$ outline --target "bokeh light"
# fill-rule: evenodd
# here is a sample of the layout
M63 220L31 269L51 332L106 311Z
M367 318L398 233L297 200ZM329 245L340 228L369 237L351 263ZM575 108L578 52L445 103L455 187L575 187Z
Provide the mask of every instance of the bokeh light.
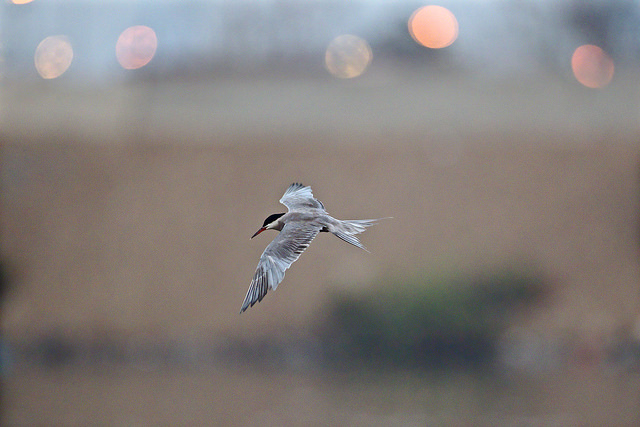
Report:
M59 35L48 37L41 41L37 47L35 52L34 59L36 69L40 76L45 79L53 79L59 77L66 72L71 64L73 57L73 49L69 40L66 36Z
M138 69L148 64L152 59L156 52L158 42L154 30L146 26L141 25L129 27L120 34L116 44L116 57L121 66L126 69Z
M417 9L410 17L408 23L409 32L415 41L423 46L436 49L446 47L452 44L458 38L458 21L452 12L442 6L429 5Z
M614 63L610 56L599 47L594 45L582 45L575 50L571 59L571 65L575 78L583 85L590 88L602 88L610 83L614 74Z
M340 78L351 78L359 76L364 73L371 62L373 55L370 47L366 40L354 35L345 34L337 37L331 41L326 50L325 57L325 65L328 71L333 75Z
M11 0L12 3L17 5L26 4L31 2L34 0Z

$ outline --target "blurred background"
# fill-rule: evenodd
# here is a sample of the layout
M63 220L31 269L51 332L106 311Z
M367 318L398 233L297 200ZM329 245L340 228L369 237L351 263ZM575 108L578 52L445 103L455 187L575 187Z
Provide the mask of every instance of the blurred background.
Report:
M105 0L5 0L0 6L1 337L0 342L1 414L4 425L636 425L640 423L639 119L640 115L640 3L635 0L455 0L441 2L300 0ZM248 240L269 214L284 211L278 199L294 180L310 185L331 214L342 219L391 217L361 235L369 254L323 233L290 269L278 290L240 316L239 309L262 251L276 234L270 232Z

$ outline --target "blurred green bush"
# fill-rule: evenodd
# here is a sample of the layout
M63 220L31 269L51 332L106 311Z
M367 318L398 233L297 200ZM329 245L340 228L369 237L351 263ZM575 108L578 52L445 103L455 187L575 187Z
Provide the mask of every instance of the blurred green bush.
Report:
M418 275L405 279L393 278L371 286L369 291L356 294L334 294L318 331L326 362L335 367L355 365L372 368L424 368L429 369L452 368L474 369L489 366L494 358L498 337L507 325L513 313L539 301L544 296L546 288L540 276L527 270L503 268L486 273L433 277Z

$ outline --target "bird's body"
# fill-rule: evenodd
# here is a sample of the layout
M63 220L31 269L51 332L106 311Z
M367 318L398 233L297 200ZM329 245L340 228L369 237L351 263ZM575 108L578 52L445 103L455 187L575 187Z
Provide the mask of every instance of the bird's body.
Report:
M262 300L269 290L275 290L284 277L286 271L291 265L309 245L319 232L330 232L346 242L366 250L355 235L363 232L368 227L375 224L377 220L339 220L332 217L327 213L322 202L314 198L310 187L294 182L285 192L279 201L289 209L287 213L270 215L264 222L263 226L254 234L252 238L264 231L270 229L281 231L266 248L262 254L252 281L241 308L241 313L249 307Z

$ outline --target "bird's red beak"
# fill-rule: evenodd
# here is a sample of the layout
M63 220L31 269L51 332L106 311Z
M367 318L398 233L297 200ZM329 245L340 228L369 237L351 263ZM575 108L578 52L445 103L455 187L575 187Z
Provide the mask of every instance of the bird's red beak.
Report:
M261 227L251 238L251 239L255 237L262 232L266 230L266 227Z

